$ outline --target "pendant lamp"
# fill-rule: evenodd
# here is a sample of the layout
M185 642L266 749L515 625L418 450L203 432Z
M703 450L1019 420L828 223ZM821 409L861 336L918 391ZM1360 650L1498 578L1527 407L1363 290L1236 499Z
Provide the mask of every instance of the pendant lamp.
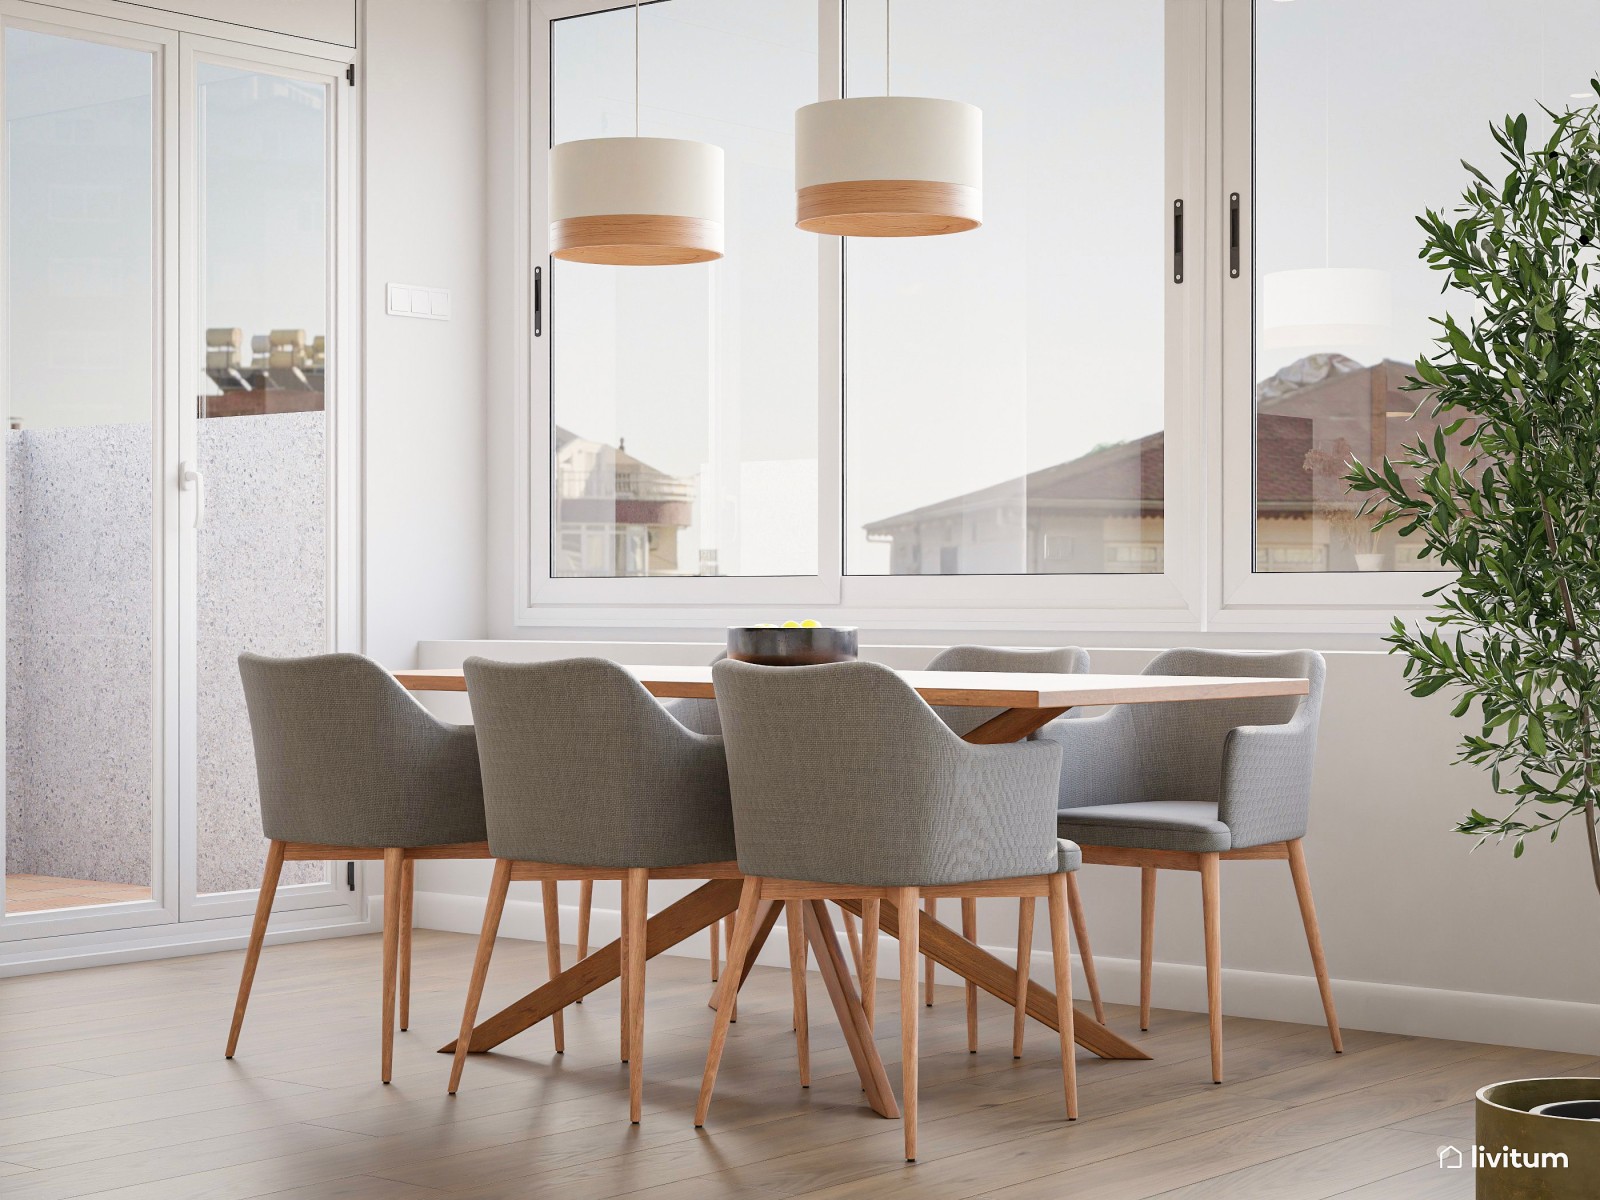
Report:
M829 100L802 107L796 114L796 157L797 227L815 233L877 237L938 235L970 230L982 224L982 113L976 106L952 100L887 95ZM886 94L889 89L889 4L886 0L885 57Z
M635 136L586 139L557 144L549 151L549 209L551 254L560 260L624 266L671 265L711 261L723 257L724 217L724 155L720 147L690 140L639 137L639 4L635 1Z

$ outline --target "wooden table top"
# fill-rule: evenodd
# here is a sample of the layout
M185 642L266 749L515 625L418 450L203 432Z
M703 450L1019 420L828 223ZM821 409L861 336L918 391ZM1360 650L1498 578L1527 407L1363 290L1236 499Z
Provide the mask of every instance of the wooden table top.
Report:
M1231 699L1307 695L1310 686L1304 678L1221 677L998 672L902 671L900 675L930 704L961 707L1043 709L1102 706L1119 704ZM714 699L710 666L625 666L650 692L660 698ZM403 686L412 691L463 692L467 689L461 668L404 670L394 673Z

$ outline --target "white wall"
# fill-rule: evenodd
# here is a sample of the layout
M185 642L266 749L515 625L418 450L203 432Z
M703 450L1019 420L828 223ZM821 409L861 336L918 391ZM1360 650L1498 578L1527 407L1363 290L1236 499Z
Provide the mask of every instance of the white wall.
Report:
M1500 805L1478 772L1450 765L1461 728L1441 696L1418 702L1403 691L1399 661L1377 651L1330 651L1308 858L1340 1015L1348 1027L1593 1052L1600 1027L1600 962L1577 931L1592 928L1598 906L1578 826L1554 846L1532 843L1520 862L1493 845L1471 854L1471 841L1450 831L1454 820L1472 806L1492 812ZM1222 876L1225 1007L1230 1013L1316 1023L1321 1016L1290 880L1283 863L1225 863ZM1130 869L1087 867L1081 881L1105 998L1130 1003L1137 999L1139 873ZM1158 887L1156 1006L1204 1008L1198 881L1191 875L1163 872ZM522 642L424 645L422 665L455 665L470 652L520 660L598 652L636 663L706 662L713 645ZM477 932L486 865L429 863L419 867L417 914L430 927ZM980 942L1008 957L1015 939L1015 903L985 900L980 906ZM508 908L504 931L514 936L541 938L541 914L534 889L519 885ZM1134 673L1149 660L1149 650L1095 649L1094 669ZM596 944L617 934L615 889L596 886ZM863 653L903 668L924 665L934 650L924 647L876 647ZM576 884L563 893L565 940L574 938ZM439 710L466 719L465 697L435 697ZM652 888L653 910L687 889L664 883ZM779 929L764 956L776 966L787 961ZM704 936L680 946L682 953L705 954ZM886 974L896 969L891 947L878 959ZM1049 952L1041 913L1036 948Z
M485 4L439 0L375 0L365 5L360 76L365 108L366 649L389 667L412 665L418 641L425 637L475 637L485 632L486 600L487 229L488 163L486 131L488 31ZM452 292L453 314L448 322L391 316L384 311L387 282L447 288Z

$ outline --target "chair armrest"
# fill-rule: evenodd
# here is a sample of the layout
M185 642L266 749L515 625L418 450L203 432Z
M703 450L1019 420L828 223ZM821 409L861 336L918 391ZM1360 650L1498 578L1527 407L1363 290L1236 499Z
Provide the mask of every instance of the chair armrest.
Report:
M1303 837L1307 829L1316 741L1315 725L1297 718L1279 725L1236 727L1227 733L1222 760L1222 775L1218 819L1229 827L1235 849Z
M1055 720L1035 734L1036 740L1058 744L1062 751L1058 798L1060 809L1146 800L1142 777L1140 750L1127 707L1117 707L1097 717Z
M1003 878L1054 871L1057 860L1055 817L1061 762L1060 747L1049 741L1025 741L1016 743L980 746L962 742L957 793L966 809L962 821L969 838L963 852L970 851L975 861L970 864L973 878Z

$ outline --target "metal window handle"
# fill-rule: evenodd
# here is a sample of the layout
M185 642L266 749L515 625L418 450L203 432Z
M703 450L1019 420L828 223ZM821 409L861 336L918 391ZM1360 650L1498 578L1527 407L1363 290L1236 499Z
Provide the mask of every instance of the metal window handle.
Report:
M1229 258L1230 278L1238 278L1240 274L1241 228L1240 195L1237 191L1230 194L1229 226L1230 230Z
M1184 224L1183 201L1179 199L1173 202L1173 281L1180 285L1184 278Z
M205 511L205 490L203 473L191 463L183 462L179 464L178 478L180 491L188 491L192 490L196 493L193 526L197 531L203 526Z

